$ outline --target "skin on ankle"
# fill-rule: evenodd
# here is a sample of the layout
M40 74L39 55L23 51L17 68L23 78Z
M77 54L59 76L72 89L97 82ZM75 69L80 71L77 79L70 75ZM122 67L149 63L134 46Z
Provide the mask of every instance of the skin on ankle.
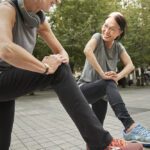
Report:
M134 123L124 132L128 133L134 128L136 127L136 123Z

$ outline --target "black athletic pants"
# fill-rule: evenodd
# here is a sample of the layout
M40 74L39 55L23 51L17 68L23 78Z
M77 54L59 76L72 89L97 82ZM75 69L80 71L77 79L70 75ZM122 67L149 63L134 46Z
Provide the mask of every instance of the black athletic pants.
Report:
M106 95L107 97L107 99L111 106L115 114L122 123L124 125L125 129L128 129L134 122L134 121L129 114L127 109L119 92L116 83L112 80L99 80L92 82L83 84L80 88L84 95L88 101L88 103L92 104L92 106L93 110L101 123L102 125L103 123L106 115L107 109L107 101L105 101L101 98Z
M28 71L23 70L15 68L10 69L1 73L0 76L0 150L8 150L10 145L10 140L14 117L14 99L18 97L26 94L38 89L41 89L50 86L54 89L58 96L62 104L67 112L74 122L86 143L90 146L90 150L104 150L107 145L112 141L112 137L108 132L103 129L102 125L95 115L84 97L72 75L69 65L62 64L53 75L45 75Z

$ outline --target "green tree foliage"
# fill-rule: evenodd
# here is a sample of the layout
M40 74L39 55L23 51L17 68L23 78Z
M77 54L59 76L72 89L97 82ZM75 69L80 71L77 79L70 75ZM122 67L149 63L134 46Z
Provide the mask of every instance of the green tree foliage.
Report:
M93 33L98 32L99 32L101 24L102 24L105 16L112 11L116 10L116 0L108 1L110 0L78 0L80 1L74 0L63 0L62 4L56 9L58 10L54 12L51 17L51 23L53 30L58 38L61 42L69 54L70 58L70 61L74 63L76 68L80 68L80 66L83 66L83 63L85 59L83 54L83 50L85 46L85 45Z
M37 39L37 44L36 44L34 52L33 51L34 57L35 55L37 59L38 58L40 60L42 60L44 56L48 55L52 52L51 51L47 45L45 43L39 36Z
M135 65L138 66L144 65L146 64L150 64L150 24L150 1L148 0L136 0L138 1L134 4L131 4L127 6L124 10L124 13L127 19L128 23L128 30L127 35L124 41L124 44L129 52Z
M54 9L52 13L46 14L50 18L49 21L54 32L56 36L62 44L63 46L69 54L70 60L75 66L77 68L82 69L85 58L83 52L83 50L88 40L89 40L93 33L99 32L104 20L109 13L113 11L119 11L124 14L126 18L128 23L128 27L127 34L124 39L123 42L133 61L136 66L143 64L150 64L150 5L150 0L136 0L134 4L131 0L129 5L126 0L77 0L62 0L62 3L55 9ZM40 38L38 38L36 49L37 51L34 52L35 56L42 60L44 55L48 55L50 53L50 49L46 46ZM119 3L121 2L127 2L125 3Z

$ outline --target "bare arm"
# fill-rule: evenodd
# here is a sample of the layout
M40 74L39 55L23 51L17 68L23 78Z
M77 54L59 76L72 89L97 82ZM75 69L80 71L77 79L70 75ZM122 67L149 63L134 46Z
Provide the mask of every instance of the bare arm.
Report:
M124 67L122 71L118 73L118 80L119 80L127 75L134 70L135 67L134 66L130 57L126 51L123 51L120 56L120 58L122 62L124 65Z
M16 67L31 71L40 73L44 73L46 69L46 67L43 62L40 61L33 56L29 53L22 47L14 43L13 44L12 30L15 22L15 18L16 14L15 10L9 3L0 5L0 21L1 19L0 26L1 31L0 38L0 58L6 62ZM56 67L57 68L61 63L61 61L57 56L56 59L50 58L48 62L49 62L56 65L54 69L49 69L47 74L49 74L53 73Z
M0 58L10 64L16 67L29 70L32 71L42 73L44 72L45 68L44 64L38 60L29 53L23 48L20 46L13 43L12 34L12 30L15 22L15 18L16 14L15 10L11 5L7 4L3 4L1 5L0 6L0 27L1 31L0 38Z
M112 76L107 76L107 73L105 76L105 74L98 62L94 54L94 51L96 47L97 43L96 39L95 38L91 38L87 44L86 45L84 51L84 53L87 59L92 66L98 73L103 79L110 79L111 77Z
M134 70L134 66L130 57L126 51L123 51L120 56L120 58L123 64L124 64L124 68L118 73L113 72L115 71L109 71L104 73L108 76L111 76L111 79L115 81L117 84L118 82L118 81L127 75L132 71Z
M69 61L69 57L67 53L63 47L57 39L53 32L52 31L48 22L46 21L42 24L41 24L38 30L39 35L44 39L47 44L52 50L54 54L61 54L63 57L63 63L68 63Z

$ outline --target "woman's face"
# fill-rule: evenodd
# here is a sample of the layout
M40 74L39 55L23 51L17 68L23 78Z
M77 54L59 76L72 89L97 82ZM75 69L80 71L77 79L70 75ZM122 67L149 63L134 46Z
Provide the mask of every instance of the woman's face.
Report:
M119 26L115 20L114 17L110 17L106 19L102 27L102 34L103 40L107 42L111 42L115 40L122 32Z

